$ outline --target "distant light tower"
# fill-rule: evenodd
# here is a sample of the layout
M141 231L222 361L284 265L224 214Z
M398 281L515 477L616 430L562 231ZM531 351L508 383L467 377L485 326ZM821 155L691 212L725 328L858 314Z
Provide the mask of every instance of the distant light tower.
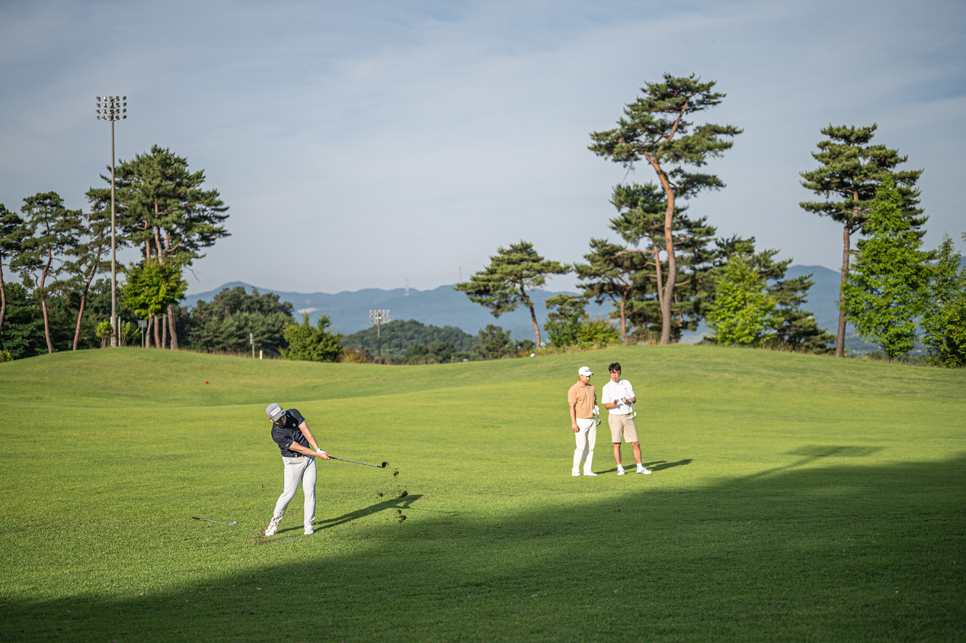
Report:
M381 335L380 330L381 324L390 322L389 318L390 310L370 310L369 313L371 322L377 326L377 354L379 363L381 363Z
M116 292L116 249L115 226L115 147L114 122L126 119L126 96L97 96L97 120L111 121L111 153L112 157L111 170L111 263L112 284L111 305L111 325L112 331L111 346L116 347L119 343L119 325L117 321Z

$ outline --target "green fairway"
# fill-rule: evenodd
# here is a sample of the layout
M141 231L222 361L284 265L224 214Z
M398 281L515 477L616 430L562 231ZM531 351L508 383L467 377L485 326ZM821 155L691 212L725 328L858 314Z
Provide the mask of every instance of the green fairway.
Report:
M966 640L966 372L750 350L673 346L621 348L581 354L448 365L396 367L254 360L142 349L90 350L0 364L0 641L622 641L745 640L749 641ZM591 366L599 396L611 361L620 361L638 396L638 427L648 476L634 474L631 448L622 448L626 476L617 476L606 421L599 428L593 477L570 477L574 443L565 397L580 365ZM320 459L316 534L303 537L301 490L275 536L261 537L282 486L282 464L263 410L270 401L301 410L323 449L339 457L391 465L385 470ZM231 526L193 520L192 516L239 524Z

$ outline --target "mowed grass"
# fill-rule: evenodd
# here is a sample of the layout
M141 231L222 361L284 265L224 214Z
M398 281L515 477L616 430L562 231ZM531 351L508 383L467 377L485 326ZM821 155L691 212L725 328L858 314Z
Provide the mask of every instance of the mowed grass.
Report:
M750 350L678 346L627 348L543 358L419 367L286 363L135 349L84 351L0 364L0 641L28 641L616 641L745 640L749 641L966 640L966 373ZM574 442L564 399L580 365L592 366L599 392L606 380L606 364L617 359L636 388L644 461L654 474L617 476L605 423L599 429L594 478L569 476ZM276 536L260 538L281 488L281 463L263 409L272 400L302 410L324 449L340 457L369 462L390 461L388 470L320 460L316 535L302 536L301 491ZM195 521L192 515L230 523L234 526ZM634 463L628 446L622 448L625 467Z

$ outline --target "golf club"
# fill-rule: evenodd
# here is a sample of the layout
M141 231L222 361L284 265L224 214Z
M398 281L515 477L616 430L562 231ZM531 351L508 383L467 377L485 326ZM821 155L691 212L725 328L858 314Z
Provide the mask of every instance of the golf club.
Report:
M192 516L192 518L197 520L211 522L219 524L229 525L233 525L237 524L237 521L227 522L223 522L204 518L196 517Z
M380 465L354 461L340 458L333 456L332 457L330 453L328 458L332 459L352 463L373 467L380 468L386 468L389 462L384 462Z

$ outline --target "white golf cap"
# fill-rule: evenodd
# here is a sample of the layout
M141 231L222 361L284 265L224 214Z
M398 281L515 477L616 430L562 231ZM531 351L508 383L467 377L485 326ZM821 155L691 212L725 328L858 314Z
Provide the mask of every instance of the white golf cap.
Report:
M585 366L579 368L578 374L582 376L589 376L593 375L593 374L589 367Z
M273 422L277 421L282 414L284 414L284 411L280 405L276 403L271 403L266 409L266 414L270 417Z

